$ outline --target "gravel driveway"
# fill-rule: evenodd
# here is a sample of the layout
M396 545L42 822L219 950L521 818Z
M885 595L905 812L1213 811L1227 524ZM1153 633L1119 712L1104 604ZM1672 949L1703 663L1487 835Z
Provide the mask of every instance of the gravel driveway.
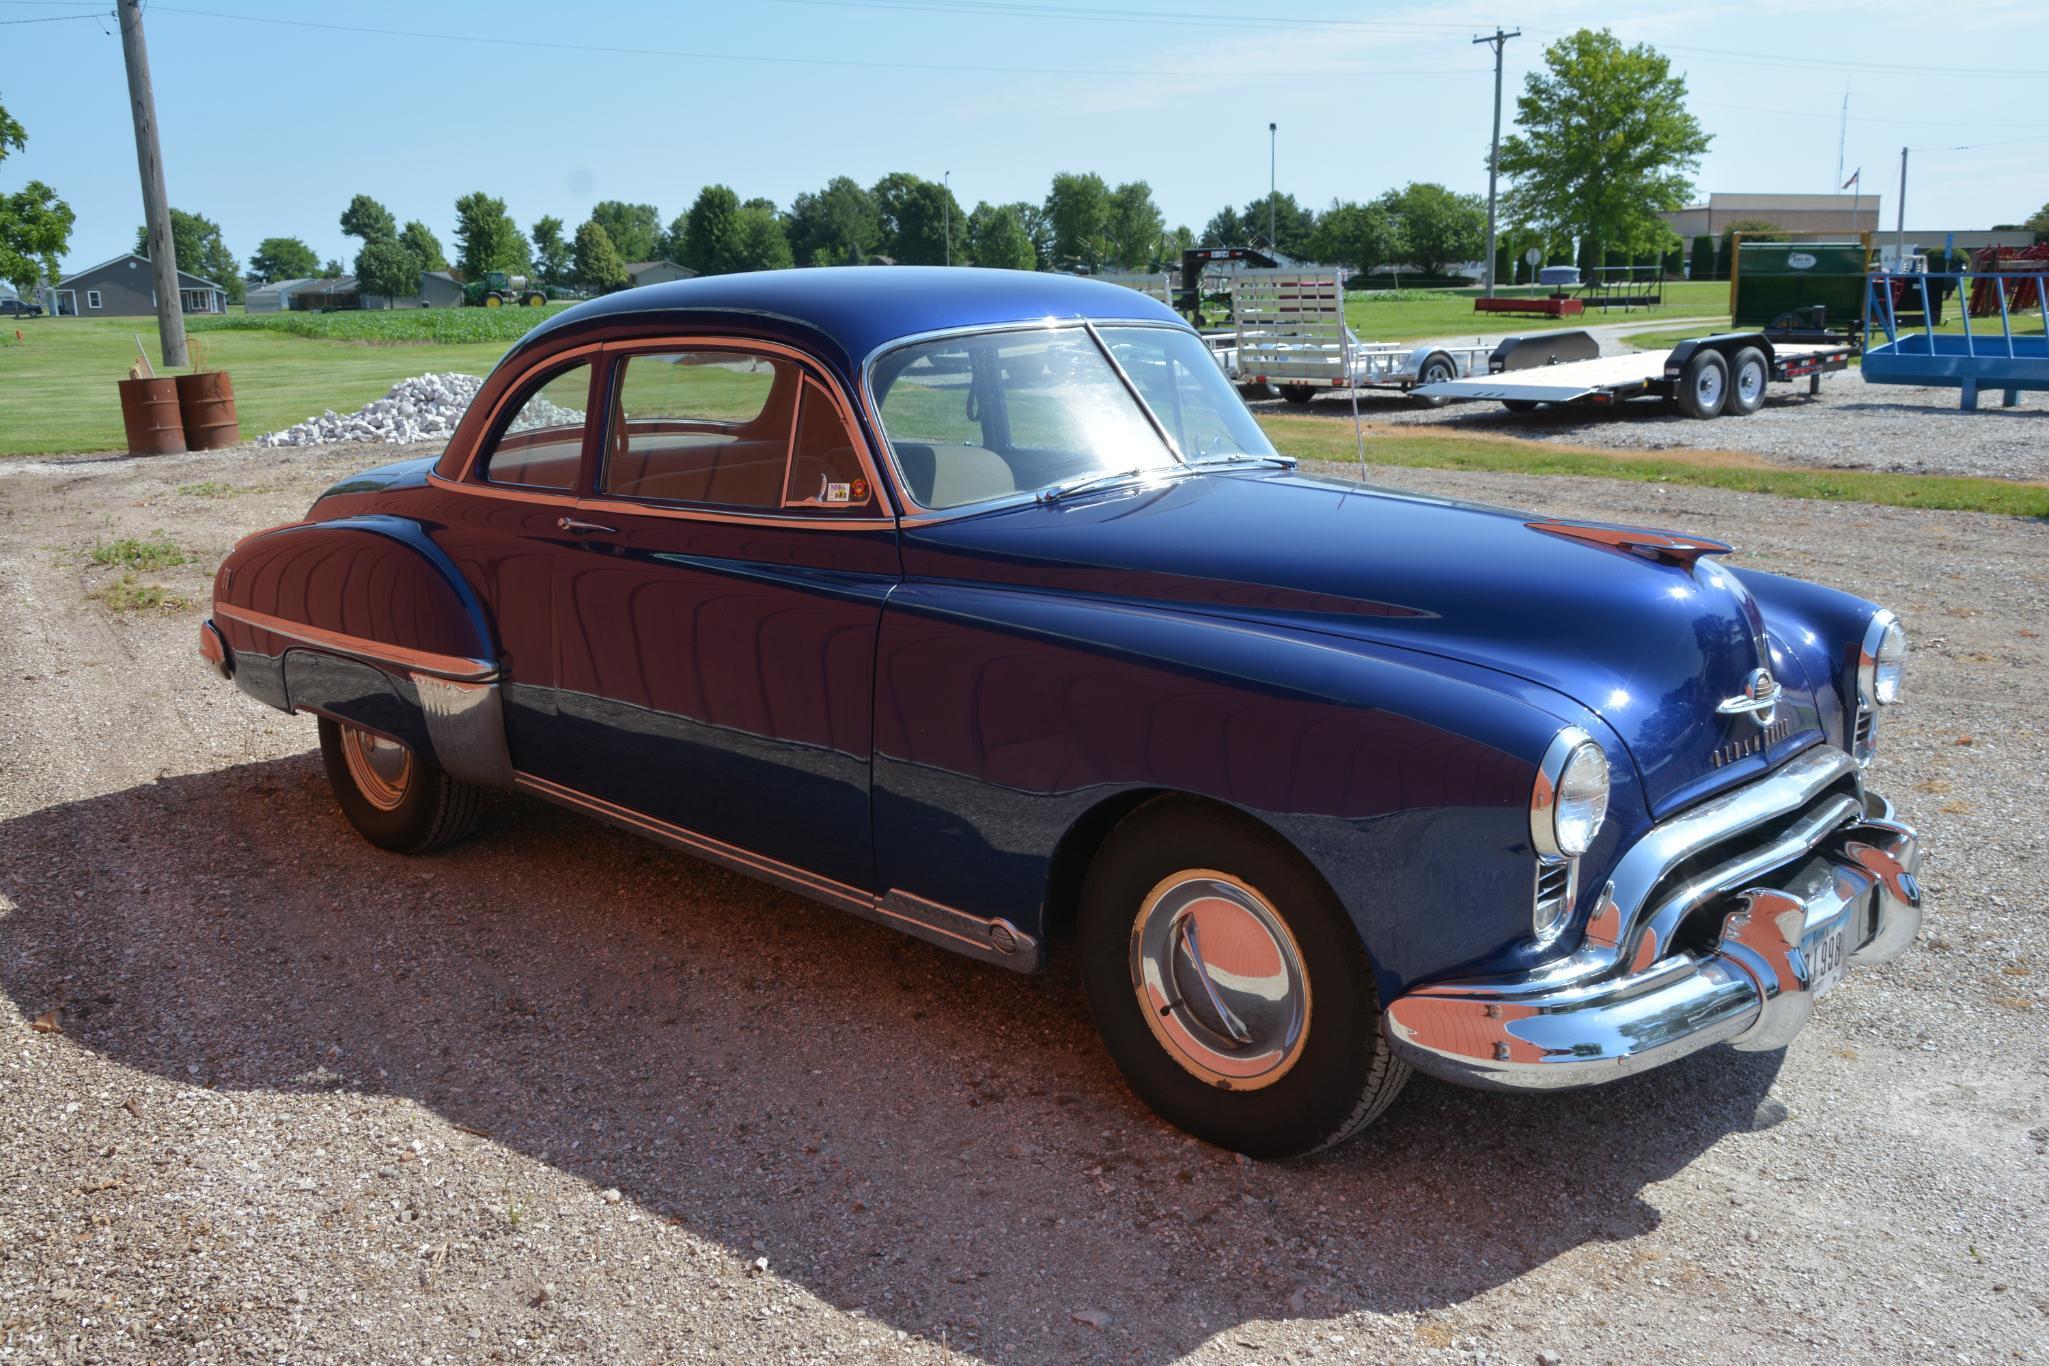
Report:
M346 828L325 790L310 720L274 714L209 676L194 657L196 608L115 614L91 596L116 576L86 559L97 539L163 530L198 562L142 576L197 601L238 534L300 515L318 488L393 453L389 447L0 464L0 660L7 683L0 744L0 1359L665 1359L732 1361L1276 1361L2017 1360L2049 1356L2049 696L2049 527L2012 520L1596 481L1383 470L1403 486L1728 537L1751 563L1854 588L1901 609L1916 644L1907 703L1888 716L1878 774L1930 846L1924 942L1896 965L1855 973L1783 1055L1717 1051L1591 1093L1484 1096L1418 1080L1387 1120L1338 1152L1298 1164L1250 1164L1166 1130L1129 1095L1095 1041L1068 964L1037 980L971 963L534 802L494 799L475 840L426 860L384 855Z
M1979 412L1960 412L1957 390L1868 384L1854 367L1823 378L1820 395L1809 398L1804 384L1770 386L1765 407L1749 417L1702 421L1685 417L1656 400L1637 400L1606 410L1570 406L1515 415L1493 402L1457 402L1432 411L1387 391L1360 391L1360 415L1376 423L1496 434L1624 450L1732 450L1762 455L1787 464L2049 481L2049 393L2022 392L2017 408L2001 409L1997 395L1981 396ZM1349 399L1325 395L1300 408L1274 400L1254 405L1259 412L1311 414L1350 421Z

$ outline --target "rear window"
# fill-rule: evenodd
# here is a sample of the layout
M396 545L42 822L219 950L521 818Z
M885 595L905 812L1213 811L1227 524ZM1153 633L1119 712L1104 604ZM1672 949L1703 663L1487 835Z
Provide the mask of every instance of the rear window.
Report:
M589 363L580 363L551 377L529 393L500 432L482 462L484 477L493 482L566 491L576 486L585 432L590 381Z

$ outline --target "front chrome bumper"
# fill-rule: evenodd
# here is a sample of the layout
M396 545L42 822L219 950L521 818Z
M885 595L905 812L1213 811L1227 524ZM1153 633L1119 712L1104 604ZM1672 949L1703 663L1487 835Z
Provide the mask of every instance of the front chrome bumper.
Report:
M1487 1089L1562 1089L1612 1081L1726 1041L1746 1051L1782 1048L1806 1024L1816 1000L1851 966L1889 962L1912 942L1920 926L1919 842L1882 797L1822 793L1842 776L1825 751L1795 762L1770 791L1738 793L1709 824L1723 839L1754 826L1777 832L1754 848L1678 885L1650 877L1640 903L1618 907L1612 884L1589 925L1587 946L1558 964L1513 978L1444 982L1419 987L1393 1001L1383 1024L1393 1048L1419 1070L1455 1083ZM1728 907L1713 945L1696 951L1672 946L1678 927L1692 912L1711 914ZM1662 870L1684 869L1684 846L1664 850ZM1625 859L1618 883L1632 873Z

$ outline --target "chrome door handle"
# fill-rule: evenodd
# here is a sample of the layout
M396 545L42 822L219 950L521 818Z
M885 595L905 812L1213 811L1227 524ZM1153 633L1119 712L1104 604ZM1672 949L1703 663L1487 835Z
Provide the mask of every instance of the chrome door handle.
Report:
M564 516L560 516L557 522L558 528L575 535L584 535L597 533L615 534L617 529Z

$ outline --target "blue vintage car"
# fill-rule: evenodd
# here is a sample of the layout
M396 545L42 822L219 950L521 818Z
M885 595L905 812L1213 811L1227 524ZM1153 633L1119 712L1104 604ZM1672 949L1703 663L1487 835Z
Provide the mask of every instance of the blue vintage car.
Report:
M694 280L613 294L545 320L496 367L443 454L368 471L329 490L301 522L250 535L221 566L201 649L221 674L272 707L312 714L341 811L374 844L416 854L463 835L487 786L536 794L991 964L1032 972L1070 942L1106 1047L1141 1098L1184 1130L1251 1155L1300 1154L1344 1139L1383 1111L1413 1068L1473 1087L1555 1089L1609 1081L1710 1047L1781 1048L1848 967L1899 955L1918 927L1917 838L1865 782L1907 650L1892 613L1843 593L1728 565L1728 546L1697 537L1548 518L1306 476L1273 450L1193 331L1164 307L1121 287L1042 274L906 268L796 271Z

